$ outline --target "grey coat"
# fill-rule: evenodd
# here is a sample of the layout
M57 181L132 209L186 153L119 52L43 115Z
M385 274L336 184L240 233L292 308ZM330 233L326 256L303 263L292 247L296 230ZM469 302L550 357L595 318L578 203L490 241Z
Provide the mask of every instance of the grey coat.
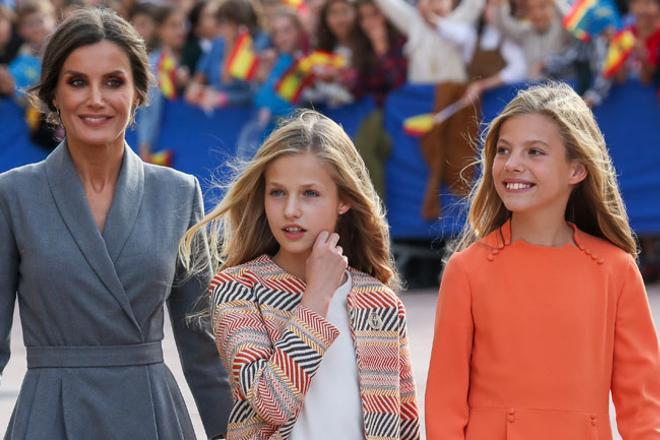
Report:
M169 169L145 164L127 146L112 203L102 235L95 224L82 185L64 142L44 161L0 174L0 374L9 359L9 336L16 297L19 302L28 368L4 439L96 439L195 439L194 431L177 384L162 358L164 303L167 302L183 368L209 437L224 433L231 403L227 377L211 339L205 333L192 329L184 321L207 288L204 276L184 280L177 265L177 247L179 239L203 212L201 194L196 178Z

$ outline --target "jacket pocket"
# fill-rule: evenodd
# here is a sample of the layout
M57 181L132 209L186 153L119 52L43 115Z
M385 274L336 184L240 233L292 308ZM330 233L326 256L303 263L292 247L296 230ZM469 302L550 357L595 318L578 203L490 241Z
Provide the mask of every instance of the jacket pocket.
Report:
M569 411L517 409L513 408L505 411L506 440L528 440L532 439L539 440L611 440L611 432L609 428L609 420L606 414L586 413Z

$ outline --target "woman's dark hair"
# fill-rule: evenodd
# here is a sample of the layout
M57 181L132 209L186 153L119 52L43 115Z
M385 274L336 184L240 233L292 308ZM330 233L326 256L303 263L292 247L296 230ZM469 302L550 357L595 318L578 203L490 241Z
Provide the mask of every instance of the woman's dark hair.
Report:
M151 76L150 69L145 45L142 39L128 22L109 9L90 8L77 10L63 22L58 27L49 39L43 56L41 76L38 84L29 90L33 97L35 96L46 115L49 122L56 122L56 109L53 103L60 73L64 63L71 53L77 48L98 43L106 40L115 44L123 50L128 57L130 63L138 105L146 105Z
M356 0L357 18L357 31L358 39L357 56L363 59L364 61L361 66L360 73L363 74L367 74L368 70L376 63L376 54L371 41L363 30L360 24L360 16L359 11L361 6L366 5L372 5L374 8L379 9L378 5L372 0ZM388 44L388 48L394 47L401 43L401 41L404 37L398 31L387 17L384 16L386 32Z
M338 42L336 37L330 29L327 22L327 17L330 7L335 3L342 2L346 3L355 9L355 3L351 0L327 0L320 10L317 34L317 48L322 51L333 52ZM366 70L367 54L369 50L369 42L365 34L360 32L357 17L357 8L356 11L356 20L348 38L349 40L349 48L352 54L351 61L353 67L360 71Z

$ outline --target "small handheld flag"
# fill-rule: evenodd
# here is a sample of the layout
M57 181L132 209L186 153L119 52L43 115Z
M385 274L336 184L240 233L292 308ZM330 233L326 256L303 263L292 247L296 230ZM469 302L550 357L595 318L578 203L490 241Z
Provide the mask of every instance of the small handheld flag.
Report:
M632 52L635 45L635 37L630 29L625 29L614 36L610 42L603 67L603 77L610 78L618 72Z
M233 77L240 80L249 81L253 79L256 74L259 61L258 57L253 48L252 39L248 31L240 34L227 60L227 72Z

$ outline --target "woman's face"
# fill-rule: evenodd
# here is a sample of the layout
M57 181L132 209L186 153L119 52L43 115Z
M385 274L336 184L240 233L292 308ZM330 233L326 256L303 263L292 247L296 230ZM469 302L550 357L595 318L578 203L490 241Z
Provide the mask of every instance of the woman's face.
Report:
M186 33L186 22L183 13L179 12L175 12L168 17L158 29L158 35L162 45L175 50L181 49L185 43Z
M11 22L7 18L0 16L0 48L4 47L11 39L11 33L12 29Z
M377 7L374 4L366 3L359 6L358 10L359 18L359 23L364 33L369 34L377 28L382 29L386 26L385 18Z
M327 25L333 35L340 41L345 39L350 35L356 20L356 12L354 7L349 3L342 1L335 1L327 8L326 21Z
M94 44L78 47L67 57L60 71L53 104L59 109L61 120L66 132L67 143L82 149L87 149L111 146L122 147L124 142L124 134L137 103L137 95L134 83L130 61L126 52L113 42L106 40Z

